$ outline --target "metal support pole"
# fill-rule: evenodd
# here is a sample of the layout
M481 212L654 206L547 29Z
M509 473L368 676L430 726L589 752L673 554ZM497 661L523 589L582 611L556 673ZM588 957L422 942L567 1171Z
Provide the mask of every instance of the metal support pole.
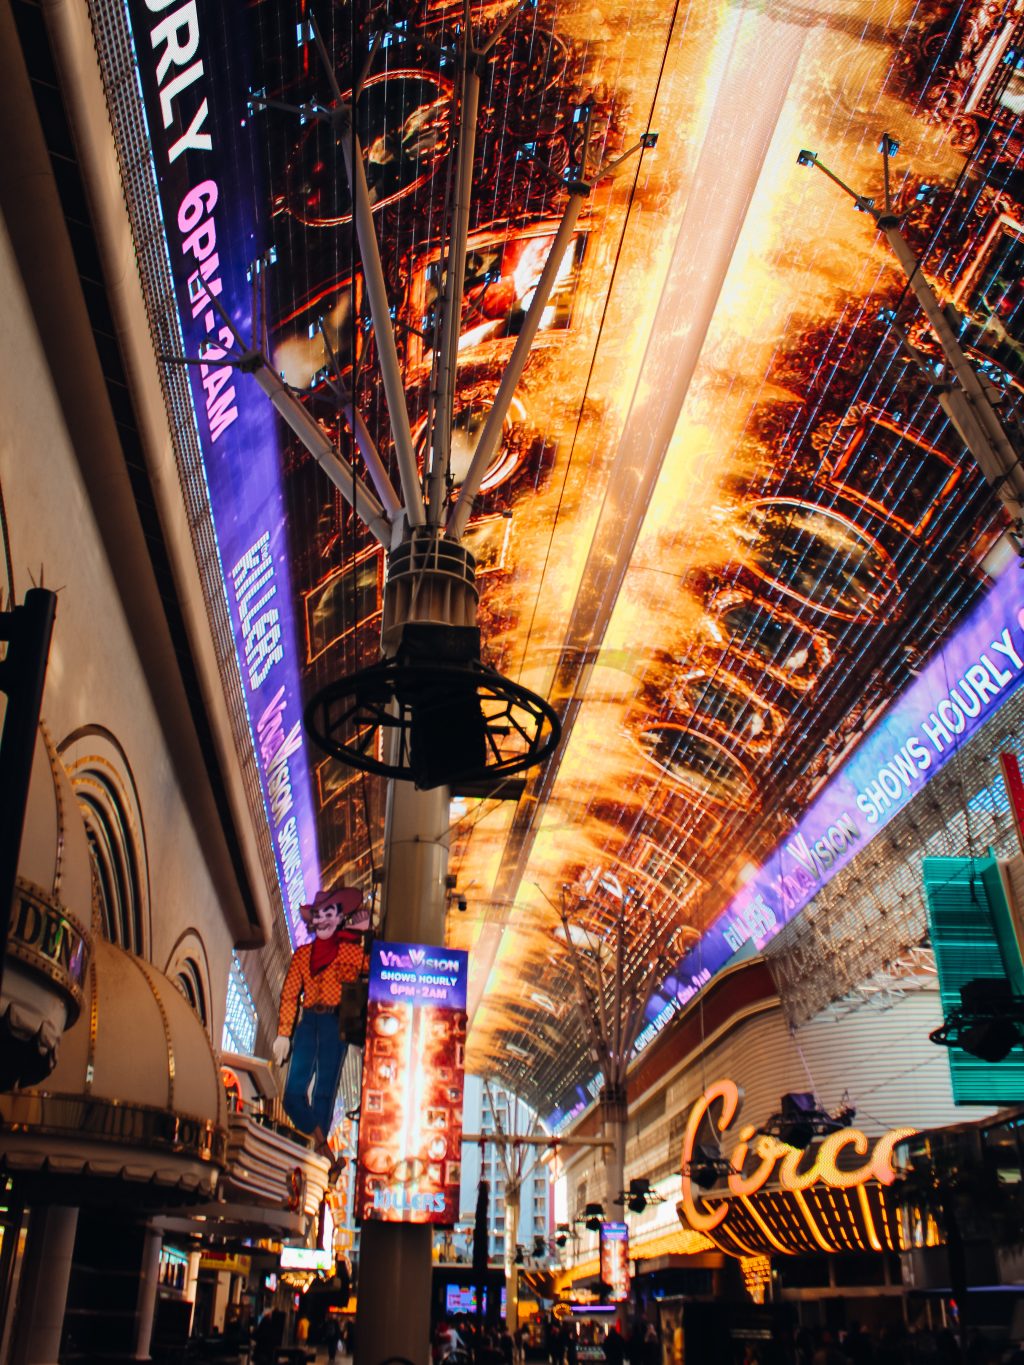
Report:
M362 1223L356 1333L356 1365L375 1365L392 1357L402 1357L416 1365L428 1365L430 1308L432 1281L432 1228L428 1225L390 1223L367 1220ZM408 782L389 782L385 830L385 872L381 936L391 940L435 945L443 943L448 859L450 790L445 786L421 792Z
M1006 504L1016 521L1024 517L1024 475L1019 456L1009 439L994 408L990 394L963 351L943 308L922 272L918 261L899 229L896 218L882 216L878 220L878 226L887 238L936 337L957 382L957 386L939 394L939 401L976 459L983 474Z
M881 138L885 209L878 212L871 197L860 195L819 160L816 153L805 149L798 154L798 164L815 167L853 199L856 208L869 214L887 239L935 335L955 382L942 389L939 385L938 400L988 482L1012 515L1018 539L1024 531L1024 471L1018 454L1005 429L995 406L1002 398L995 386L979 377L961 347L951 319L955 320L955 308L942 305L924 276L919 262L900 230L898 217L893 213L889 162L899 144L887 132ZM909 351L924 368L921 354L908 345Z
M401 503L363 417L355 407L352 395L342 380L340 363L328 336L322 318L318 324L323 342L334 369L335 379L329 382L338 399L342 412L352 431L376 492L389 519L393 522L399 518L401 513Z
M134 1359L144 1361L149 1361L158 1290L162 1233L150 1224L145 1228L136 1311L136 1325Z
M506 1328L513 1335L519 1326L518 1315L518 1285L519 1267L517 1262L519 1226L521 1207L521 1183L511 1184L506 1180L505 1201L505 1263L506 1285Z
M570 197L540 278L497 392L494 402L479 438L472 460L457 501L447 524L446 535L458 541L464 532L486 471L492 460L502 432L504 420L524 369L536 334L584 201L591 191L589 185L579 182L568 186Z
M401 370L396 347L389 304L358 137L354 134L342 137L344 159L353 200L353 208L361 258L395 448L407 518L410 526L423 526L426 520L414 450Z
M8 696L0 745L0 985L1 989L13 898L49 650L56 607L56 594L41 587L27 591L24 604L0 615L0 639L7 642L6 654L0 664L0 689Z
M341 391L341 402L342 412L352 431L369 473L389 519L396 520L401 516L401 503L395 491L363 417L355 407L351 396L342 386Z
M386 548L390 547L392 536L391 527L385 516L383 507L355 474L351 465L335 448L322 428L262 357L258 356L252 372L257 382L286 423L323 468L346 501L351 502L355 489L355 510L379 542Z
M615 1204L625 1189L625 1152L627 1132L628 1102L625 1083L618 1085L606 1084L602 1089L599 1101L603 1136L610 1146L605 1155L605 1187L604 1206L606 1218L612 1218Z
M79 1213L78 1208L52 1204L39 1204L32 1212L26 1244L20 1301L12 1353L12 1365L57 1365Z

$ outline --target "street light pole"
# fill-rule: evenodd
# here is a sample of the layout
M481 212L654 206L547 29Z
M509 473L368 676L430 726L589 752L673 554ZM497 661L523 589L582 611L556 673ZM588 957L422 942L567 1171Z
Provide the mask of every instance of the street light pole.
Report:
M578 897L571 916L568 889L563 887L560 914L562 937L569 954L577 995L577 1012L603 1078L598 1100L605 1151L603 1207L606 1219L625 1194L625 1155L628 1113L627 1072L648 1004L669 963L680 931L669 922L659 924L635 891L607 880L601 886L618 901L610 929L583 922L582 910L593 904L588 897ZM639 948L640 966L627 969L627 956L635 959Z

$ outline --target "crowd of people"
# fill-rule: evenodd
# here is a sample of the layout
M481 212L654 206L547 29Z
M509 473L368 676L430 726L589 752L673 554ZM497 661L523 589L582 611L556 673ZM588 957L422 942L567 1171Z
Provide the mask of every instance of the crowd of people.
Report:
M733 1338L734 1352L731 1363L728 1354L716 1353L714 1360L704 1359L701 1350L687 1351L681 1329L670 1335L664 1345L655 1323L636 1318L624 1335L615 1323L608 1327L581 1324L571 1319L559 1321L543 1315L540 1339L531 1343L530 1359L554 1365L574 1365L602 1359L608 1365L1024 1365L1024 1346L971 1332L965 1347L951 1329L891 1324L872 1332L856 1322L837 1332L825 1327L777 1327L768 1338L746 1342ZM523 1365L527 1354L522 1330L511 1336L502 1323L495 1326L462 1316L438 1324L433 1341L433 1365Z
M741 1365L1024 1365L1024 1349L1017 1343L1001 1342L972 1332L964 1349L959 1336L947 1327L935 1330L928 1327L910 1328L901 1323L886 1325L875 1333L853 1321L846 1330L834 1331L824 1327L813 1328L799 1327L788 1333L775 1333L769 1341L750 1343L745 1347Z
M470 1362L474 1365L517 1365L522 1359L522 1333L518 1332L515 1339L502 1321L496 1326L479 1322L473 1316L459 1315L453 1321L442 1319L435 1329L432 1353L433 1365L463 1365Z
M613 1365L662 1365L661 1341L655 1325L642 1320L635 1322L627 1340L615 1324L606 1330L602 1325L586 1324L585 1329L574 1319L558 1320L543 1313L539 1323L539 1339L531 1341L530 1357L554 1365L579 1365L581 1351L589 1347L600 1347L596 1355ZM479 1322L470 1315L458 1315L455 1319L439 1321L434 1334L432 1357L435 1365L523 1365L527 1354L527 1339L522 1329L511 1335L503 1322L496 1326Z

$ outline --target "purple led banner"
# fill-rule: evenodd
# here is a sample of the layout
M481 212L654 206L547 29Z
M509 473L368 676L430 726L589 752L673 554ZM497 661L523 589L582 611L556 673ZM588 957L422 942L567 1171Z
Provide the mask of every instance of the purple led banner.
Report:
M242 4L200 7L192 0L179 6L168 0L131 0L129 7L185 355L208 362L188 367L220 564L284 903L293 943L303 937L298 911L319 885L316 833L309 774L302 738L298 658L277 418L265 396L241 370L216 365L233 340L214 299L243 336L249 335L251 306L250 267L267 245L260 232L261 180L244 117L248 93Z
M1013 565L908 688L889 707L799 820L794 830L709 929L703 941L683 958L678 975L694 992L704 973L717 971L750 938L760 950L797 912L890 821L1024 680L1024 583L1019 566Z
M369 1000L393 1004L431 1005L448 1010L466 1010L469 955L465 951L401 943L376 942L372 945L369 988Z
M804 813L793 830L716 919L663 984L648 1008L648 1022L637 1041L637 1052L647 1047L674 1015L749 941L759 951L878 833L1024 681L1024 576L1018 564L1011 565L914 681L886 710ZM562 1127L596 1097L597 1081L580 1088L548 1117L553 1128Z

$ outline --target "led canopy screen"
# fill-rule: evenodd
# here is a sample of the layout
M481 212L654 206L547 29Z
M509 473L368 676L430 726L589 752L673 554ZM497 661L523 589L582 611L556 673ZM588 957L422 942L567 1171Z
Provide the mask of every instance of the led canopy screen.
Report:
M936 398L937 345L883 233L796 153L807 146L859 193L881 194L880 131L901 142L891 181L902 233L941 305L956 307L968 358L1014 407L1024 382L1024 173L1021 169L1020 13L987 0L922 0L861 24L871 6L636 5L631 1L543 0L526 7L473 6L474 41L487 50L456 342L451 495L460 489L574 183L616 165L583 202L465 534L478 566L479 619L490 663L554 703L564 724L557 755L495 800L471 790L452 808L451 869L467 892L465 913L450 916L451 943L475 957L469 1061L560 1125L598 1095L586 1031L562 982L572 969L553 903L572 886L581 932L603 933L621 885L681 931L677 965L650 1006L644 1043L736 952L760 945L873 836L1013 690L1021 644L1014 583L1001 580L964 654L958 641L996 579L1005 515ZM334 449L368 477L338 396L350 393L394 485L398 466L333 106L352 101L417 461L429 452L448 187L453 184L459 97L451 0L349 6L126 0L133 42L120 35L120 6L89 0L153 332L164 367L179 468L240 752L259 782L293 941L301 897L340 879L367 886L383 860L384 789L302 743L300 711L325 685L378 660L386 552L246 370L222 368L227 316ZM629 987L645 975L652 936L636 926Z
M401 943L376 942L371 951L366 1043L364 1054L356 1197L357 1214L361 1219L453 1225L459 1215L468 955L463 951Z

